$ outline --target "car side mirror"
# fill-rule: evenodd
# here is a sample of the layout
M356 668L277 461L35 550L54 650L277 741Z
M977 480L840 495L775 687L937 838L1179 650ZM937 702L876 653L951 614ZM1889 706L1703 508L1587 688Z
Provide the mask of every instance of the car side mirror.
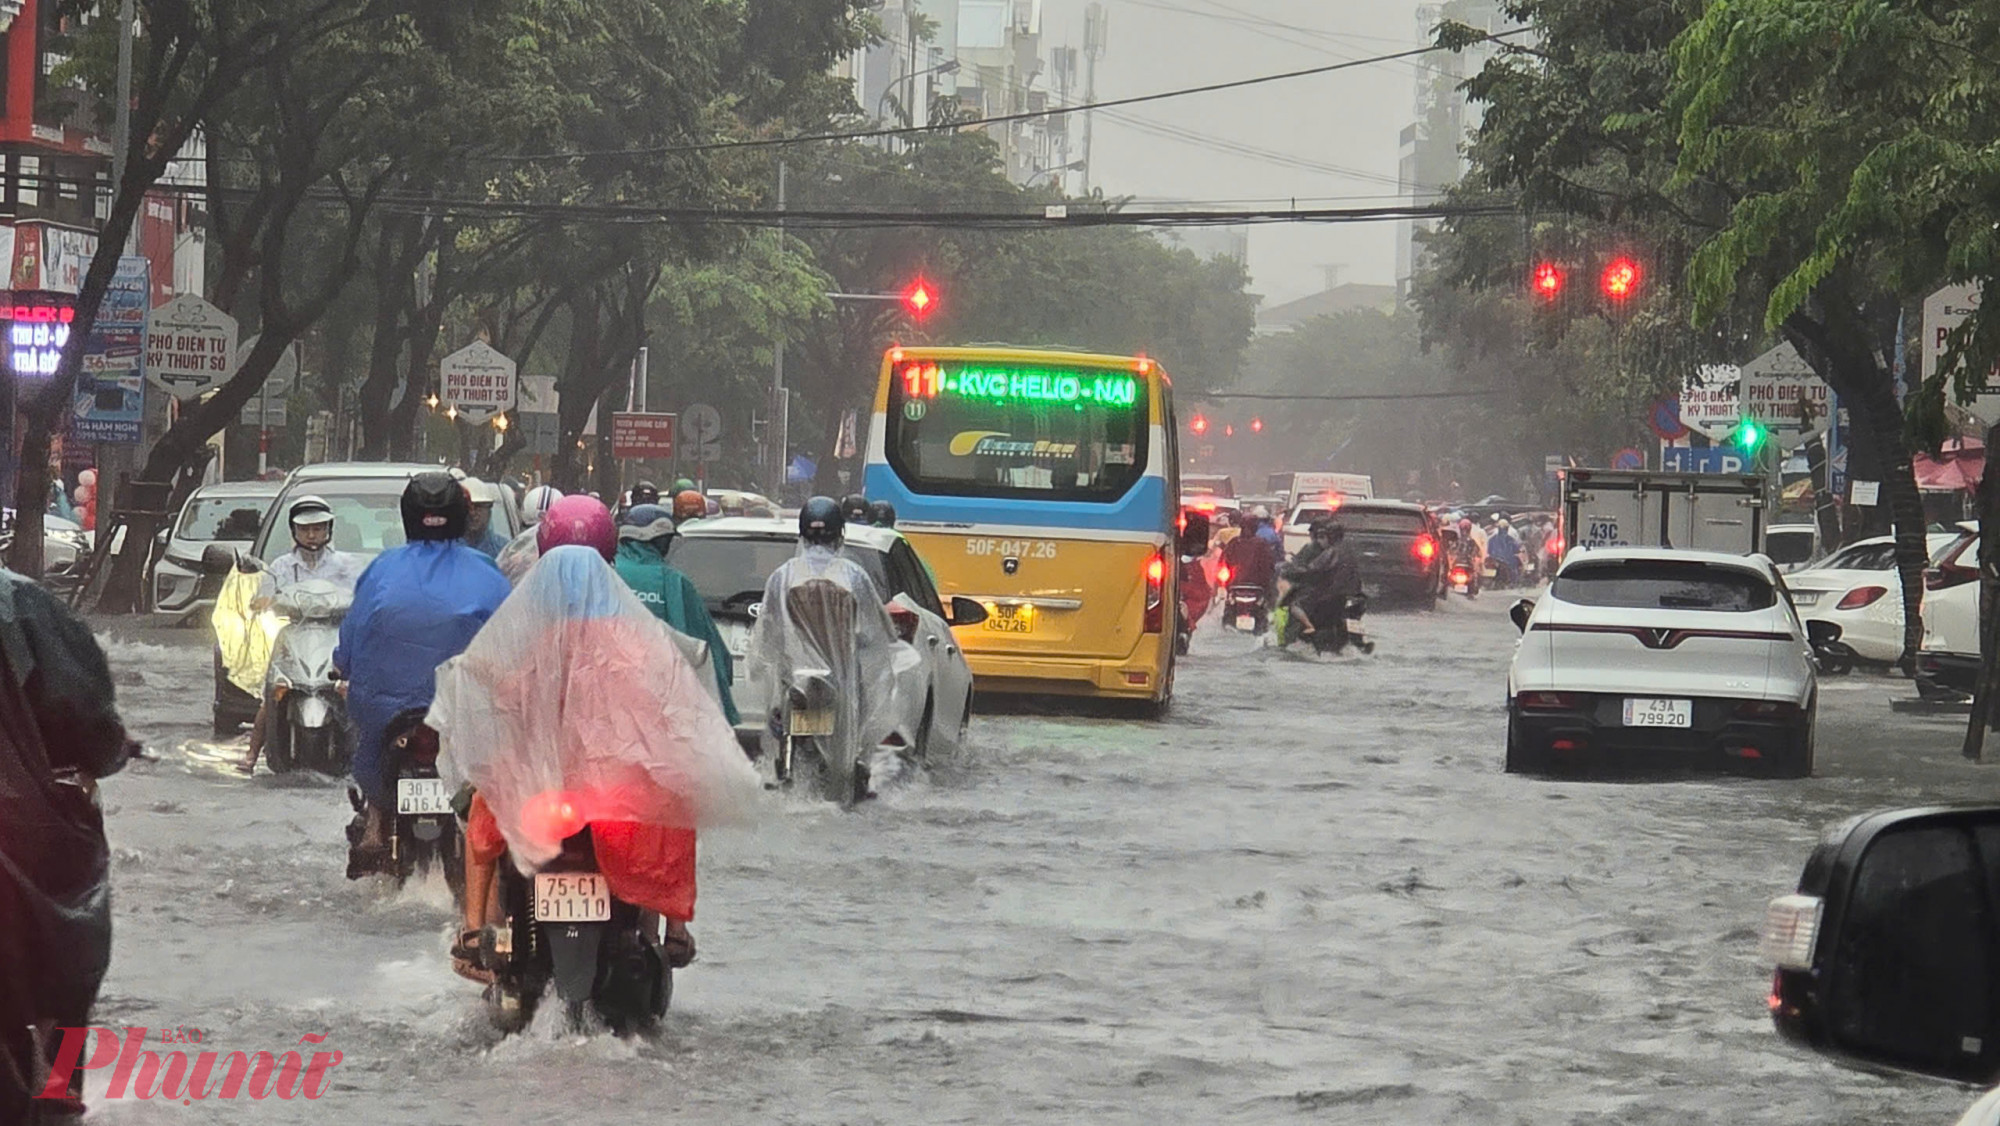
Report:
M983 604L974 599L964 596L953 596L949 602L950 624L954 626L976 625L987 620L989 613Z
M1826 1055L1964 1082L1986 1084L2000 1078L2000 1008L1991 986L2000 979L2000 911L1989 892L2000 869L2000 806L1900 809L1857 817L1828 832L1808 859L1796 893L1770 903L1760 953L1778 968L1769 1003L1780 1034Z
M169 543L171 538L171 529L162 528L156 535L155 540L156 544L163 547Z
M1819 650L1838 642L1842 634L1842 628L1837 624L1821 620L1814 619L1804 622L1808 640L1814 650Z
M202 573L210 575L224 574L238 565L238 555L237 550L221 543L211 543L204 548L200 561Z
M1509 616L1519 631L1525 632L1532 612L1535 606L1535 600L1525 598L1516 602L1509 612Z

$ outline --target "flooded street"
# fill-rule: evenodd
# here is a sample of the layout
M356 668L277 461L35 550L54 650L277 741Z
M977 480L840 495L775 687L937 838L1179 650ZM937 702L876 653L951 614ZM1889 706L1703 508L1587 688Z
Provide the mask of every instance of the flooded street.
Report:
M1504 676L1514 636L1500 595L1370 619L1377 655L1320 660L1273 652L1206 622L1180 672L1172 718L1161 724L1076 715L980 714L965 756L853 813L775 798L760 826L703 836L696 964L679 974L665 1031L651 1042L492 1032L474 985L451 974L445 953L455 921L442 882L397 893L344 879L345 790L330 780L234 776L207 736L211 670L200 634L108 643L128 723L157 755L106 783L117 936L97 1024L201 1029L206 1048L283 1051L314 1033L343 1058L321 1100L185 1106L103 1099L104 1072L91 1075L92 1121L882 1123L1321 1121L1348 1123L1949 1123L1972 1097L1960 1088L1848 1071L1781 1043L1769 1027L1756 940L1766 900L1789 889L1822 827L1867 808L2000 794L1994 774L1957 759L1958 721L1892 714L1907 683L1863 675L1824 682L1817 777L1804 782L1703 779L1632 784L1546 782L1501 774Z

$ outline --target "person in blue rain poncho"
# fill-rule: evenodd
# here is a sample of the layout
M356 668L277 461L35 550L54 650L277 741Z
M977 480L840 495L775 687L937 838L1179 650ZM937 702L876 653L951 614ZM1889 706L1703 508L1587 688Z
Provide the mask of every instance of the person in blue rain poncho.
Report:
M406 544L384 552L373 561L358 582L351 609L343 620L334 665L350 683L347 705L357 733L351 773L365 803L363 835L350 852L349 878L387 869L389 832L395 805L382 769L382 736L391 719L406 710L430 705L437 665L462 652L511 591L509 583L491 559L463 542L471 503L462 485L442 471L419 473L406 488L401 503Z

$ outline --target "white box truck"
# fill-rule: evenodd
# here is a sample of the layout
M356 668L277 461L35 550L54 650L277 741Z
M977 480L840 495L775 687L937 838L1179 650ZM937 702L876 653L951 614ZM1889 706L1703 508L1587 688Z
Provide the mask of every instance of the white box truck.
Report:
M1570 468L1563 471L1560 502L1565 537L1571 547L1648 546L1747 554L1763 551L1767 482L1758 476L1652 471L1630 471Z

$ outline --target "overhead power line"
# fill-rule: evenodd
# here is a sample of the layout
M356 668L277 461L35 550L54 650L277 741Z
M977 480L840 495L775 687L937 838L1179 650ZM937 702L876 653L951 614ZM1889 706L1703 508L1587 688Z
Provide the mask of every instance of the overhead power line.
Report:
M527 154L473 155L469 158L490 161L578 160L599 157L662 155L755 148L780 147L822 142L917 136L959 129L1042 119L1280 82L1417 57L1445 49L1435 46L1424 46L1401 51L1296 70L1076 105L1054 106L1043 109L946 122L933 125L887 127L849 131L831 131L772 138L746 138L671 145L615 149L563 151ZM1524 33L1527 29L1516 29L1487 36L1493 40Z

